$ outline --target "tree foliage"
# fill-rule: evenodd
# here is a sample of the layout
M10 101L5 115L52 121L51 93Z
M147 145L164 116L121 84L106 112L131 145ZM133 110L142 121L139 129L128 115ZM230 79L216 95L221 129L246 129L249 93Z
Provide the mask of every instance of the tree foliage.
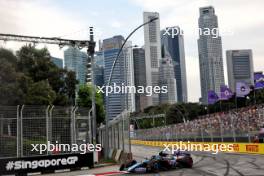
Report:
M90 85L80 85L78 93L78 98L77 100L78 106L87 107L91 108L92 106L92 86ZM96 92L95 96L96 106L96 114L97 124L103 123L104 122L105 114L104 108L103 95L97 91Z
M50 104L59 105L73 105L75 97L75 87L78 82L75 77L75 73L67 71L64 69L59 68L51 61L49 52L46 48L38 49L31 45L23 46L15 55L12 51L2 48L0 50L0 105L14 105L23 104L46 105Z

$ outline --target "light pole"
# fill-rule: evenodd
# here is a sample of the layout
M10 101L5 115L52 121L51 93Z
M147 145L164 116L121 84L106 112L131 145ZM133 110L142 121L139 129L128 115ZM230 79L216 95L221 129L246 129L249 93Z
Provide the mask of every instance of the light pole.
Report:
M110 86L112 78L113 71L117 62L118 59L121 53L123 48L130 37L139 29L145 25L146 25L158 19L158 17L154 17L156 18L153 18L146 22L142 24L133 30L127 37L120 48L116 57L113 63L110 73L109 78L107 84L107 86ZM109 120L107 116L106 115L105 122L105 141L106 139L105 144L106 144L105 147L105 151L104 154L106 159L108 156L109 146L108 129L108 124Z

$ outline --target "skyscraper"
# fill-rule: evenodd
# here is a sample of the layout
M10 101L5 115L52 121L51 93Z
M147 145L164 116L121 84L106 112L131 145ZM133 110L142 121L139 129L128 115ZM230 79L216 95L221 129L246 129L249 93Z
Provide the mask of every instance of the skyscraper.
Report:
M125 66L124 70L125 78L125 85L129 86L133 86L135 85L134 80L134 70L133 53L132 43L131 41L127 41L123 49L124 56L125 62L124 66ZM125 95L127 109L132 112L134 112L136 108L135 107L135 93L133 92L129 92L131 93L126 93L126 97Z
M130 66L131 67L134 65L130 63L132 60L128 57L132 57L131 52L127 51L127 49L132 47L131 45L129 48L130 43L128 43L124 48L120 55L118 61L117 59L116 65L113 71L112 80L110 85L114 86L113 85L114 83L118 86L127 85L131 85L133 84L132 80L134 79L129 77L134 73L130 74L127 74L127 70L131 70ZM118 115L124 110L127 109L131 109L129 110L135 109L134 106L134 102L133 95L129 95L120 93L111 93L107 96L105 96L106 115L110 120L114 118ZM124 40L123 36L118 35L120 36L114 36L114 37L103 40L103 45L104 65L104 83L108 85L108 81L113 63Z
M146 86L158 86L159 84L159 66L161 58L161 52L160 31L160 20L158 19L144 26L144 31L145 51L145 55L146 75ZM157 94L153 94L153 95L148 97L147 100L147 106L155 105L159 104L159 95ZM159 17L159 13L155 12L144 12L143 15L143 19L144 23L154 18Z
M103 52L101 51L97 51L96 53L95 51L95 55L94 57L95 61L94 64L95 64L94 68L94 72L95 76L94 75L95 80L93 81L95 81L95 85L98 86L103 86L104 84L104 59Z
M172 63L174 67L174 71L176 82L177 87L176 91L177 99L178 102L187 102L188 100L187 87L186 68L185 61L184 40L182 33L182 30L177 26L173 26L175 27L167 27L168 35L165 30L161 30L161 43L162 47L164 46L170 55L172 60ZM171 35L174 34L176 35Z
M59 68L63 68L63 60L61 58L53 57L51 55L51 61Z
M88 57L86 53L81 51L77 48L73 47L70 47L64 51L64 56L65 68L68 70L74 71L76 73L76 77L79 82L79 84L84 84L86 83L87 67L87 57Z
M249 50L230 50L226 51L227 64L228 78L228 84L232 91L235 91L236 89L236 83L239 82L244 82L248 84L249 85L254 85L254 71L253 67L252 50L248 49Z
M160 99L160 103L167 103L172 104L177 102L176 80L175 77L174 71L174 67L171 56L170 55L164 46L163 45L162 52L162 58L159 70L160 80L159 78L159 83L160 87L165 86L167 87L167 93L160 93L159 97Z
M135 86L142 86L146 87L146 73L145 54L145 50L142 48L134 48L133 51L134 70L134 74ZM147 106L147 98L145 94L140 93L136 93L135 96L135 100L136 112L143 111Z
M209 90L212 90L219 94L220 92L220 86L225 84L224 83L223 58L222 57L222 44L221 37L213 35L212 31L218 30L218 20L213 7L209 6L200 8L199 27L199 31L200 33L198 41L199 60L200 70L201 92L202 97L201 98L202 103L207 104L207 95Z

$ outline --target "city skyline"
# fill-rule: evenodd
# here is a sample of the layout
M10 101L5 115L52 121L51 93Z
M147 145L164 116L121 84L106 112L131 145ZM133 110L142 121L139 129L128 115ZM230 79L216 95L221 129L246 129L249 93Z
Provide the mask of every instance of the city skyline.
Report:
M36 1L20 1L1 1L1 13L3 17L0 22L2 27L1 33L14 33L27 35L31 33L37 36L63 36L66 38L76 38L88 38L88 26L95 26L95 31L96 39L103 39L118 34L125 36L135 27L142 23L142 12L146 10L149 11L156 11L160 13L161 28L168 26L179 25L185 32L186 63L189 101L197 101L200 96L199 70L197 44L197 35L190 32L194 30L198 27L197 23L199 7L210 5L215 7L219 20L220 31L228 28L233 30L234 35L230 36L222 36L223 40L223 53L227 50L249 48L253 50L254 56L254 71L264 71L264 65L262 59L264 54L261 48L263 44L262 38L263 34L261 30L263 26L264 16L261 7L263 7L264 2L257 0L248 2L246 1L225 1L214 0L210 1L191 1L187 3L183 1L146 1L142 2L138 1L117 1L112 4L106 1L100 3L108 7L125 7L127 8L121 9L123 13L122 17L112 10L106 9L102 10L102 6L94 2L89 5L82 1L74 4L73 2L55 2L48 1L44 2ZM131 38L134 44L143 45L143 31L140 31ZM59 50L57 46L53 47L48 46L53 57L62 57L63 50ZM81 10L69 17L79 6L84 6L89 10L88 15L83 15L85 11ZM21 44L15 44L12 42L7 42L4 46L11 49L15 45L21 46ZM225 78L227 78L225 55L223 54L224 58L225 74ZM79 33L72 35L71 33L83 29L87 29ZM253 19L245 14L252 14L257 17ZM18 9L9 11L6 9L13 9L15 5L19 7ZM44 6L47 12L39 12ZM103 20L107 13L109 20ZM34 17L30 16L33 10ZM50 28L48 24L53 25ZM96 35L101 32L101 35ZM8 23L6 19L9 19Z

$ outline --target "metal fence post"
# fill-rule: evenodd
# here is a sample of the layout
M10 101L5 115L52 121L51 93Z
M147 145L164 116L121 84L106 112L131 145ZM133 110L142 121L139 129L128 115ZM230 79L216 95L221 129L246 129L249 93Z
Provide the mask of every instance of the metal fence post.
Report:
M116 142L117 144L116 143L118 150L120 147L120 141L119 143L120 139L120 123L118 123L116 124L117 134L117 138Z
M24 106L23 104L20 110L20 133L19 131L20 135L20 156L18 157L23 157L23 112Z
M212 129L212 125L210 120L209 119L210 132L211 143L212 141L213 143L213 138Z
M73 108L72 106L71 115L71 136L72 142L71 140L72 144L76 144L76 121L75 114L77 109L78 108L74 106Z
M111 127L112 131L112 137L111 142L112 140L112 147L114 150L115 146L115 128L113 123L112 125L112 129Z
M127 116L128 123L127 121L128 125L128 135L129 149L129 153L131 153L131 138L130 133L131 135L130 128L130 114L127 114L128 118Z
M109 124L108 129L109 133L110 131L109 137L108 141L109 139L109 148L112 148L113 147L112 143L112 139L113 133L112 132L112 128Z
M125 148L125 144L124 139L125 130L125 128L124 124L125 126L124 121L124 112L122 112L121 116L122 130L122 148L124 152Z
M20 106L18 105L17 105L17 157L21 157L21 125L20 110L19 111Z
M46 144L48 145L49 140L50 142L50 137L49 133L50 125L49 110L50 105L49 107L48 105L45 111L46 121ZM47 155L51 154L50 153L48 149L47 151Z
M201 132L202 142L204 142L204 136L202 128L200 128Z
M190 136L190 131L189 133L190 130L188 128L188 124L187 123L189 122L184 122L184 129L186 137L186 141L189 141L191 137Z
M176 124L172 127L174 127L175 136L175 140L178 141L178 136Z
M246 116L247 120L247 128L248 136L247 134L248 138L248 142L250 143L251 142L250 133L250 127L249 116Z
M231 125L230 123L233 135L233 139L235 143L236 141L236 137L235 130L233 125L233 121L234 119L232 115L231 116ZM229 114L230 116L230 113Z
M173 127L174 126L170 125L170 132L171 136L170 134L170 140L173 141Z
M220 125L220 129L221 141L224 142L223 135L223 125L220 117L218 117L219 125Z
M194 142L197 142L197 138L196 140L197 136L196 137L197 133L196 135L197 131L196 130L192 133L193 135ZM195 123L195 128L197 128L196 124Z
M118 125L119 122L118 122L114 124L113 125L113 130L114 134L113 137L114 135L113 139L114 143L114 148L118 148L118 142L119 144L118 139L119 132Z

